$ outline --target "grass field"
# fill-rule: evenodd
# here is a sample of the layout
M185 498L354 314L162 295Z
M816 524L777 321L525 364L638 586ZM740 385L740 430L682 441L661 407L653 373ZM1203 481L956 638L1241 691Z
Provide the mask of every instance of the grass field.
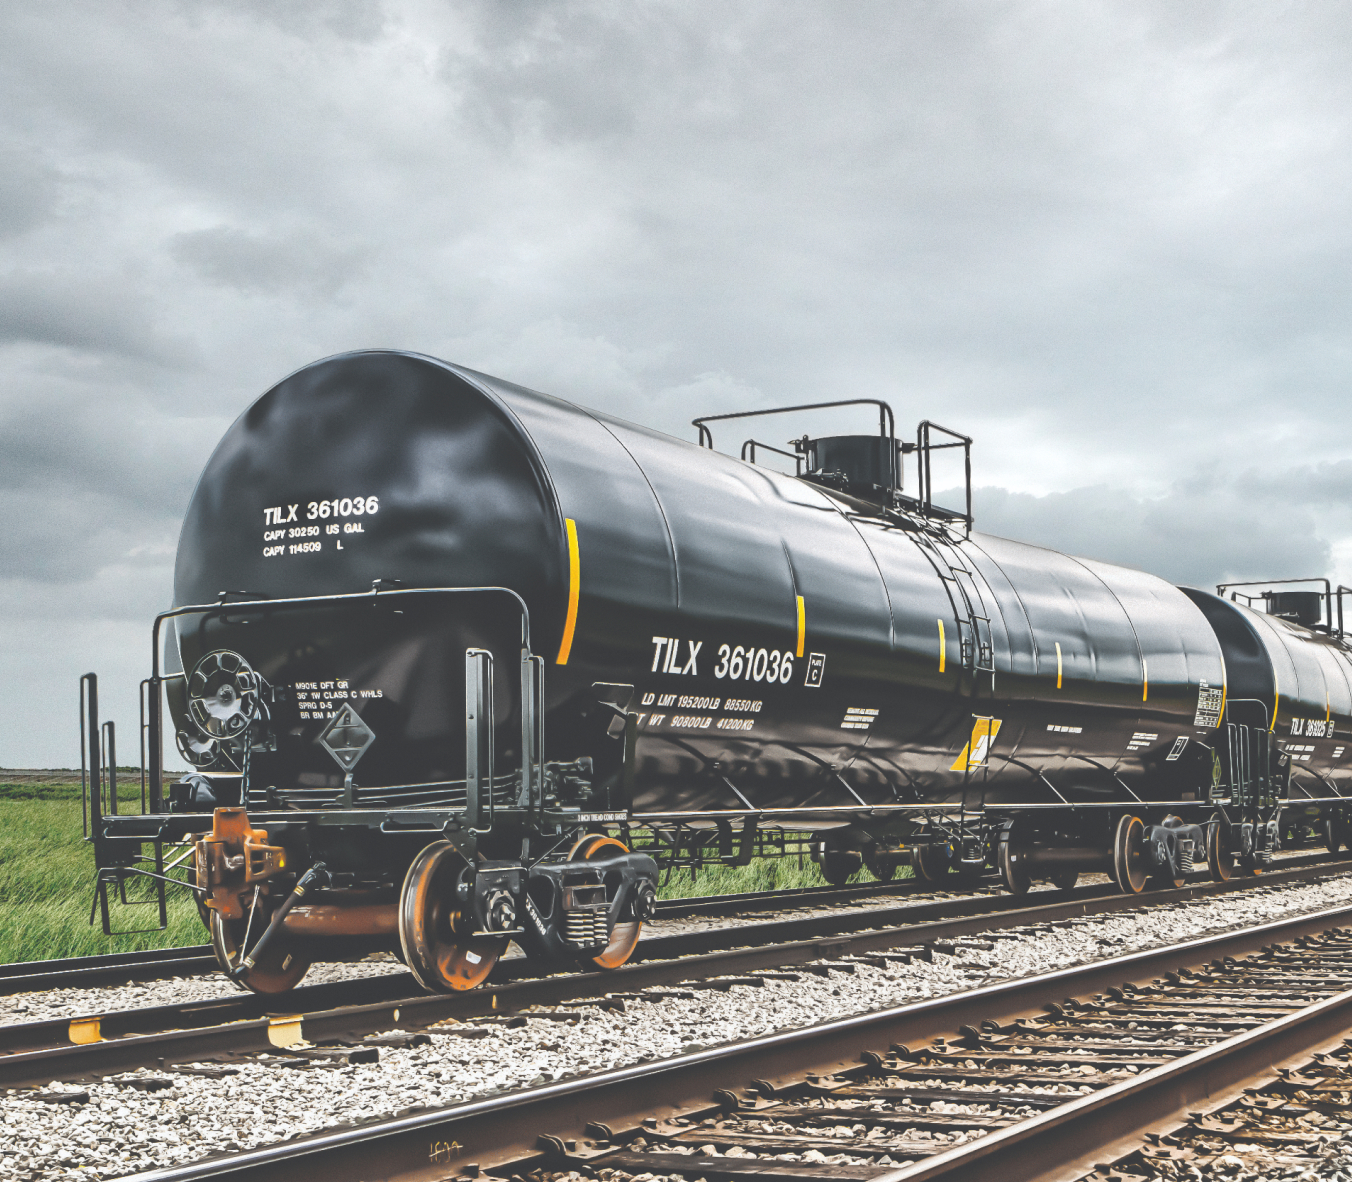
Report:
M171 892L168 931L106 938L99 923L88 925L94 878L92 850L82 839L78 783L72 799L0 799L0 962L37 960L203 943L207 939L191 897L184 892ZM157 909L153 907L114 910L114 927L148 927L157 923Z
M50 777L40 782L28 777L6 780L0 771L0 962L39 960L205 943L207 937L187 892L170 890L167 931L105 937L100 924L88 925L94 879L92 849L81 837L80 781ZM792 858L755 861L747 867L709 867L693 876L687 871L675 875L659 892L662 899L825 885L816 864ZM113 908L113 929L153 926L157 919L156 907ZM133 772L125 780L128 794L137 781ZM867 882L870 877L865 870L856 879Z

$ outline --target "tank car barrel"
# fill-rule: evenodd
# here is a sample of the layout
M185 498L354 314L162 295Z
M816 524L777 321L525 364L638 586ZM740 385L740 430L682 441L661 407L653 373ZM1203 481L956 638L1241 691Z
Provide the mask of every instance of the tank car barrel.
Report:
M866 868L884 878L908 862L920 877L960 884L993 867L1016 892L1041 875L1064 889L1083 870L1109 869L1126 892L1186 874L1204 859L1214 876L1260 871L1293 827L1320 823L1334 845L1352 830L1352 665L1326 584L1322 624L1299 591L1272 592L1266 613L1138 571L983 534L971 520L971 437L924 419L904 444L889 404L869 397L697 417L693 444L432 357L365 350L307 365L266 392L225 432L191 499L178 546L173 609L154 618L146 717L151 816L102 812L97 765L89 801L101 888L136 874L144 842L191 845L192 884L222 964L259 990L286 990L332 947L393 940L429 990L471 988L513 939L535 958L616 968L635 948L660 871L810 851L832 882ZM795 475L757 465L758 443L736 457L713 451L712 423L861 406L877 409L879 434L805 436L791 445ZM932 451L961 448L967 499L961 510L934 505ZM162 797L164 727L194 771ZM85 744L98 765L97 706L89 683ZM917 454L918 495L902 495L902 454ZM312 890L305 875L322 864L331 881Z

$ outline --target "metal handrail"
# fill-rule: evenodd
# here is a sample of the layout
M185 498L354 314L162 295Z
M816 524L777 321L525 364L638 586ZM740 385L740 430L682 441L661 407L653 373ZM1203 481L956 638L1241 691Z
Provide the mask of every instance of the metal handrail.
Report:
M942 426L929 420L924 420L918 425L916 449L919 454L920 501L925 513L930 514L934 509L930 452L960 447L964 450L965 512L962 517L969 532L973 524L971 465L971 454L972 438ZM951 438L955 442L936 444L931 442L931 432L938 432Z
M227 601L227 597L239 592L223 592L217 603L182 606L156 615L152 628L152 672L149 695L148 776L150 783L150 803L152 813L162 812L163 740L163 682L169 679L160 673L160 634L165 621L188 615L214 616L264 613L273 610L368 601L374 606L380 597L402 596L478 594L492 593L506 595L515 601L520 610L522 649L530 652L529 610L522 596L511 588L496 586L437 588L418 588L388 587L389 579L373 581L372 591L319 596Z
M800 452L790 452L753 439L749 439L743 442L739 458L743 461L756 464L756 453L757 449L765 450L793 460L795 464L795 476L801 476L804 457Z
M772 415L802 411L857 405L871 405L879 408L880 420L880 436L896 441L894 414L890 405L878 399L850 399L792 406L705 416L690 421L699 431L699 446L713 449L712 434L705 425L710 422Z
M1273 586L1312 583L1323 584L1324 591L1326 627L1332 630L1334 617L1333 597L1334 593L1330 580L1325 577L1310 577L1269 580L1255 580L1217 585L1216 594L1224 599L1227 591L1231 592L1230 596L1231 602L1237 602L1238 598L1243 597L1247 605L1260 598L1266 598L1266 595L1251 595L1237 594L1234 589L1253 586ZM1341 597L1342 593L1352 593L1352 589L1338 587L1338 634L1342 636Z

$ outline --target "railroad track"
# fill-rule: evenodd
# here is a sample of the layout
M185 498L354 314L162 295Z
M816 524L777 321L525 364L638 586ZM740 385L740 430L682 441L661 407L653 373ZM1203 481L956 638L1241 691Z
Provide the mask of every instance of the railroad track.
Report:
M472 1179L483 1173L543 1179L569 1169L606 1177L644 1173L729 1182L913 1182L928 1179L1005 1181L1097 1176L1096 1165L1115 1158L1157 1177L1162 1162L1213 1160L1257 1144L1291 1161L1316 1162L1327 1148L1315 1127L1334 1133L1352 1081L1345 1039L1352 1018L1352 907L1343 907L646 1064L136 1176L137 1182L199 1182L216 1178L268 1182L305 1176L332 1179ZM1263 1074L1277 1079L1246 1095L1245 1087Z
M210 944L72 958L0 964L0 996L65 988L89 988L215 973L220 969ZM966 886L962 893L912 879L888 883L877 882L840 887L804 888L659 900L658 919L716 918L758 913L855 904L878 898L936 897L939 901L960 903L976 898L1001 897L997 879L992 876ZM1292 855L1281 859L1274 871L1339 864L1337 857L1320 853ZM1075 898L1099 897L1116 891L1110 883L1078 888ZM1192 882L1205 882L1205 874L1195 873Z
M219 966L210 944L40 961L0 964L0 996L60 988L105 986L219 972ZM722 916L852 903L873 898L935 895L946 898L950 893L929 884L910 879L891 883L876 882L851 886L795 889L662 900L658 904L658 919Z
M133 1069L259 1054L300 1042L356 1041L377 1030L425 1029L433 1024L579 1002L614 1008L645 991L719 979L725 983L827 960L896 952L910 959L954 950L953 941L1011 929L1027 931L1143 907L1162 907L1246 889L1240 879L1130 897L1089 888L1083 895L1028 907L1026 899L1006 895L701 931L644 941L634 962L612 973L526 975L527 962L503 963L495 980L481 989L447 996L419 992L408 974L398 973L302 988L272 999L243 993L208 1001L0 1026L0 1087L38 1086L54 1079L81 1080ZM1256 881L1263 886L1314 880L1346 871L1347 863L1329 863L1284 869Z

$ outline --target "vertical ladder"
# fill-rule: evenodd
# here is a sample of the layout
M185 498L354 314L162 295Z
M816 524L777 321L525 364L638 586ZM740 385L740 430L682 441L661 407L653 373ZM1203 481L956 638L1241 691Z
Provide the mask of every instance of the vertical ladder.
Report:
M911 535L930 560L946 590L953 608L959 631L961 660L964 668L972 672L994 673L993 646L990 620L981 590L982 578L964 559L959 548L940 530L921 529Z

